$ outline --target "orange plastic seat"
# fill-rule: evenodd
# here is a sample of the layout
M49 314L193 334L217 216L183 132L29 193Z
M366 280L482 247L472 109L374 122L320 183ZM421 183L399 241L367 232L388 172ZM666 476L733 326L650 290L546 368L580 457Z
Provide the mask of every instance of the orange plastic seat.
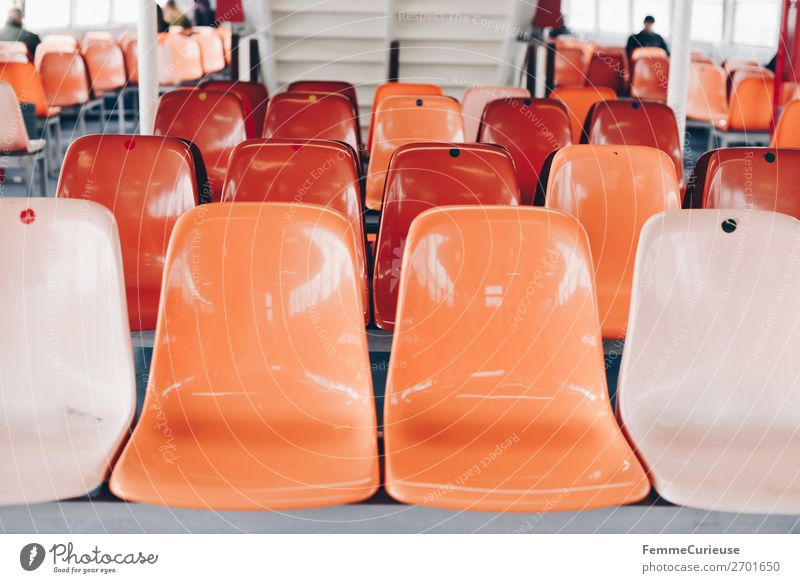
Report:
M784 213L800 219L800 150L789 148L763 148L742 147L720 149L705 153L696 163L684 203L684 208L742 209L766 210Z
M690 58L692 63L714 64L713 59L709 56L704 54L697 51L692 51Z
M758 73L741 78L733 85L727 119L718 121L714 134L721 147L724 147L735 141L739 140L750 143L761 140L766 144L769 140L769 133L772 123L774 92L772 77Z
M771 147L786 148L800 148L800 101L794 101L787 104L784 108L777 123L771 142Z
M98 96L110 91L118 90L125 86L127 82L124 55L118 45L112 41L101 41L97 40L88 44L84 51L83 55L94 95Z
M525 88L510 86L486 86L478 85L467 88L462 99L462 112L464 123L466 140L470 142L478 141L478 133L484 109L491 102L495 100L519 100L530 99L530 92Z
M647 477L615 422L608 396L589 248L584 230L572 216L540 208L475 207L447 207L426 212L415 219L408 237L391 359L403 365L390 367L387 382L384 423L387 492L401 502L464 510L536 512L576 510L631 503L645 498L650 488Z
M585 85L591 87L604 87L612 89L619 95L627 92L630 78L630 68L627 55L624 49L612 47L602 47L596 49L589 63Z
M800 459L800 434L796 420L800 404L797 359L800 348L800 286L795 262L800 244L800 223L793 217L757 210L696 210L664 213L652 219L642 230L635 281L630 331L625 343L620 372L618 410L623 427L647 468L654 487L663 498L675 504L724 512L797 515L800 511L800 477L796 460Z
M232 47L232 31L224 22L212 29L213 33L216 35L222 40L224 52L224 56L226 65L231 65Z
M202 70L206 74L212 74L224 70L226 66L223 41L218 35L214 33L212 27L194 27L192 38L197 41L200 49Z
M617 95L614 90L606 87L560 87L551 92L550 98L560 100L565 104L570 119L572 130L572 139L574 143L579 143L583 134L584 123L587 115L594 104L599 101L612 99L616 99Z
M28 53L27 45L20 41L0 41L0 51L11 54L22 54L28 61L33 56Z
M545 203L547 207L560 210L575 216L586 229L591 247L597 295L603 338L625 338L630 304L630 291L639 234L644 223L653 215L666 210L679 209L681 203L674 163L664 151L644 146L578 145L562 149L555 155L550 173Z
M132 39L124 45L123 53L127 79L129 84L138 85L138 42L136 39Z
M485 107L480 130L479 142L502 145L512 155L520 187L522 204L529 205L534 204L536 193L540 185L540 175L547 157L554 151L572 144L572 132L570 120L565 106L562 101L549 99L513 100L494 100Z
M218 91L229 91L239 96L247 106L248 111L252 112L248 118L248 138L260 137L265 119L269 96L266 86L257 82L215 80L202 82L200 87L207 90Z
M669 76L669 58L665 56L649 56L633 60L632 78L630 90L632 97L643 100L650 100L666 102Z
M585 59L585 53L582 47L569 45L557 45L554 60L554 82L556 87L569 86L581 86L586 84L587 63Z
M387 82L377 86L374 94L372 106L372 111L367 143L367 152L371 153L374 135L375 115L381 102L387 97L395 95L413 95L417 96L438 95L443 95L443 91L441 87L433 84L419 83L393 82Z
M657 47L636 47L631 54L631 62L634 63L640 59L657 58L659 59L668 57L667 52L663 48Z
M10 51L4 50L0 47L0 65L7 63L28 63L29 61L26 55L15 51Z
M339 93L350 99L356 112L359 113L359 107L356 89L351 83L340 81L301 80L290 83L287 88L288 92L328 93Z
M334 93L301 93L287 92L277 94L271 97L268 103L262 137L267 138L290 139L312 139L341 141L352 147L355 151L360 152L359 128L356 113L350 100L345 96Z
M22 101L35 104L36 117L45 118L57 115L61 109L52 107L48 105L41 79L33 64L27 63L0 63L0 81L5 82L12 86L18 96L22 96Z
M113 211L119 230L125 278L129 319L131 330L153 330L156 323L166 249L175 221L186 211L194 207L199 201L201 190L205 185L195 169L198 163L189 144L177 138L104 134L81 137L71 144L65 156L56 193L56 197L92 200Z
M406 240L413 220L424 211L436 207L450 205L518 205L520 201L519 188L512 159L503 149L493 145L468 144L413 143L400 147L390 161L377 241L373 282L373 291L376 326L386 330L394 330L399 284Z
M589 114L587 120L588 143L595 145L633 145L654 147L668 154L673 161L681 192L685 187L683 156L677 123L673 110L664 103L649 101L609 100L595 104Z
M0 464L4 468L0 488L0 505L31 504L83 496L101 486L128 431L134 415L135 384L131 342L127 322L119 247L114 219L109 211L88 201L1 197L0 202L0 244L6 252L0 254L0 266L3 276L0 311L4 332L0 338L0 403Z
M374 140L369 162L366 180L366 207L375 210L380 210L386 176L391 156L401 146L415 142L442 142L459 143L464 141L464 128L460 105L457 101L449 97L438 95L421 96L405 95L392 95L382 99L373 115L374 127Z
M166 261L163 296L143 414L114 469L110 484L112 492L125 500L180 507L223 509L284 509L356 502L372 496L379 484L376 420L366 336L348 221L337 213L318 206L297 204L226 203L202 206L185 213L175 226Z
M199 90L177 90L168 92L161 97L156 114L154 131L155 135L178 137L188 140L195 144L201 152L208 177L211 200L215 202L220 200L229 158L235 146L247 139L246 130L247 113L244 105L239 97L233 93L201 89Z
M222 202L282 202L320 205L339 213L347 219L355 253L356 273L361 287L365 321L369 321L369 299L366 252L359 180L358 155L348 146L340 142L321 140L299 140L257 139L244 142L236 147L231 155L222 195Z
M689 91L687 105L687 120L723 127L727 126L728 110L726 87L726 74L723 69L713 64L701 63L693 63L689 75Z
M42 56L39 72L47 101L50 107L73 107L87 104L92 99L85 62L78 52L65 52L47 51Z
M195 37L176 33L164 33L159 36L158 45L159 81L161 85L179 85L183 83L197 81L205 75L202 64L202 57L200 45Z

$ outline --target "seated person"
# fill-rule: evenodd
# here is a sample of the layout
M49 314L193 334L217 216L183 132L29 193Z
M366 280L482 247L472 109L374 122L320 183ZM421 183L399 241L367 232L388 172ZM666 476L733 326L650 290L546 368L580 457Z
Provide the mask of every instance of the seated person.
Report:
M661 36L653 31L655 20L653 16L647 15L644 20L644 29L637 34L629 36L626 47L626 51L629 59L636 48L645 47L663 48L669 56L669 50L667 44Z

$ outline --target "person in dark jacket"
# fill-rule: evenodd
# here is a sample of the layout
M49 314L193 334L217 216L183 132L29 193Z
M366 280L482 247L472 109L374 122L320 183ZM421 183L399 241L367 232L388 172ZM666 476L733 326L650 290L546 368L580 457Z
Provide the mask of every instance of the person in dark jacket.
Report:
M192 15L192 19L194 26L216 26L215 18L215 14L214 10L211 6L209 0L195 0Z
M557 20L557 24L550 31L548 35L549 39L555 39L561 36L571 35L572 34L571 30L567 26L563 14L559 14Z
M0 41L19 41L24 43L27 47L30 57L33 58L36 48L41 42L38 35L23 28L23 22L22 11L18 8L11 8L8 13L7 21L4 28L0 29Z
M648 47L663 48L669 55L669 50L667 44L661 36L653 31L655 20L653 16L647 15L644 20L644 29L637 34L629 36L626 47L626 51L629 59L630 59L634 50L641 47Z

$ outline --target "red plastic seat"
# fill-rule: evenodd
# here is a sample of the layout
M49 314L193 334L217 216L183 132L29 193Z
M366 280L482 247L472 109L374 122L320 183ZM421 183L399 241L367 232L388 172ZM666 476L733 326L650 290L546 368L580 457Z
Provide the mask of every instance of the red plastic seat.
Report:
M295 139L313 139L341 141L353 147L355 151L360 152L359 129L356 113L350 100L345 96L334 93L287 93L278 93L271 97L268 103L264 128L262 136L266 138Z
M455 99L440 95L418 96L399 94L383 98L374 114L374 139L366 179L366 207L375 210L380 210L387 170L391 157L398 148L406 144L417 142L440 142L459 143L464 141L464 128L460 105Z
M83 54L91 84L91 88L95 96L99 96L107 92L118 90L124 87L127 81L124 56L118 45L112 41L98 41L88 43Z
M648 56L633 60L632 78L630 90L632 97L643 100L650 100L666 102L669 76L669 58L665 56Z
M530 92L525 88L510 86L495 86L475 85L466 89L462 99L462 112L464 123L466 140L470 142L479 141L478 132L485 107L491 102L497 100L514 100L520 102L531 97Z
M168 92L161 97L156 114L154 131L156 135L178 137L188 140L197 145L202 154L208 176L211 198L215 202L220 200L229 158L235 146L247 139L246 130L247 111L241 99L233 93L199 89L201 90L177 90Z
M584 49L578 46L568 45L558 45L556 49L554 69L554 82L556 87L565 86L581 86L586 84L587 76L586 77L587 69L586 55Z
M606 87L612 89L618 94L624 94L628 91L630 78L630 67L627 55L623 48L607 47L602 47L595 50L588 67L585 86L594 87Z
M42 56L39 72L48 104L52 107L71 107L85 105L90 101L91 96L87 70L83 59L78 52L65 52L47 51Z
M414 219L423 212L431 208L453 205L518 205L520 201L519 189L512 159L502 148L483 144L412 143L399 148L392 157L388 172L377 241L373 285L375 321L378 327L387 330L394 330L398 291L405 245L409 229Z
M344 143L324 140L301 140L257 139L244 142L236 147L231 155L222 196L222 202L278 202L312 204L321 205L339 213L348 220L350 235L353 239L357 274L361 286L365 320L369 321L369 300L366 252L359 180L358 159L356 152Z
M540 185L539 178L546 159L553 151L572 144L572 130L566 108L561 101L549 99L509 99L491 101L485 108L481 124L479 138L480 142L498 144L507 149L514 161L521 192L521 203L525 205L534 204L536 192Z
M395 95L414 95L418 96L435 95L443 95L443 89L437 85L425 83L389 82L378 85L376 89L373 98L371 118L366 148L367 152L371 154L374 135L375 115L383 99Z
M268 90L263 84L256 82L214 80L201 83L200 88L208 90L219 91L229 91L234 93L239 96L246 105L251 114L248 119L248 138L254 138L259 137L264 126L264 122L269 98Z
M387 492L401 502L463 510L537 512L577 510L635 502L645 497L651 488L645 473L616 423L609 401L590 253L585 232L575 219L560 212L537 208L455 206L427 211L414 221L407 240L398 307L398 322L394 337L386 391L384 425Z
M56 197L92 200L113 211L119 229L127 295L128 314L131 330L151 330L155 328L167 245L175 222L185 212L198 204L203 185L196 169L198 163L189 144L180 139L151 136L105 135L82 136L71 144L65 156L56 193Z
M618 98L614 90L606 87L560 87L551 92L550 98L562 101L566 107L569 116L572 129L572 137L573 143L579 143L583 135L585 119L591 108L598 101Z
M359 107L356 89L351 83L340 81L301 80L290 83L287 88L288 92L328 93L339 93L350 99L357 114L359 113Z
M662 103L649 101L609 100L599 102L592 107L587 119L588 143L595 145L633 145L654 147L666 153L673 161L681 191L685 190L684 164L678 128L674 113L670 107Z
M167 255L162 302L146 399L142 416L112 473L110 490L125 500L179 507L222 509L286 509L358 502L371 496L379 486L376 419L362 306L347 219L335 212L315 205L274 203L226 203L202 206L188 212L176 224Z

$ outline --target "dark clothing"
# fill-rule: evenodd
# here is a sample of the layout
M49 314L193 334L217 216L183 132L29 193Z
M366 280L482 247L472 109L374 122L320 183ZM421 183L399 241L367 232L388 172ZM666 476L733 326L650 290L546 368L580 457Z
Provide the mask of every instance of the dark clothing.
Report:
M571 35L572 33L567 26L562 24L557 27L551 29L548 35L550 39L555 39L560 36L565 35Z
M646 47L663 48L669 55L669 50L667 45L663 38L659 34L643 30L638 33L629 37L626 46L626 50L629 60L635 48Z
M193 24L196 26L216 26L214 9L210 5L208 1L199 0L195 2L192 16Z
M30 57L33 58L36 48L41 43L39 36L31 32L24 29L19 25L14 23L7 23L0 31L0 41L19 41L24 43L27 47Z
M169 31L169 25L165 22L162 9L160 5L156 4L157 18L157 33L165 33Z
M765 67L767 69L774 73L776 72L777 52L776 54L769 62Z

